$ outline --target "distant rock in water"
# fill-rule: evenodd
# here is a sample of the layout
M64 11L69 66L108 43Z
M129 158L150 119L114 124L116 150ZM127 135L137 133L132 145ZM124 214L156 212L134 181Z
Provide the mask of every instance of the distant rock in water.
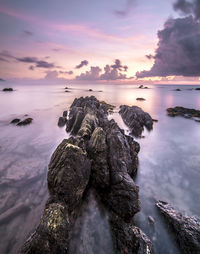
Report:
M153 120L149 114L145 112L140 108L136 106L132 106L132 107L126 105L122 105L121 107L120 105L120 110L119 112L124 122L131 130L131 132L134 136L139 137L141 136L143 129L144 131L144 126L149 130L151 130L153 127Z
M108 120L110 104L99 101L93 96L75 99L70 108L66 129L72 136L62 141L53 154L49 165L48 176L48 185L50 197L47 203L38 227L21 249L20 254L44 253L48 254L61 253L65 254L69 253L69 245L71 232L73 231L74 224L89 190L95 189L102 204L109 214L109 220L115 253L120 254L153 254L152 244L148 237L138 228L134 225L133 216L140 211L139 188L133 180L136 175L138 166L138 153L140 149L139 145L132 137L125 135L114 120ZM80 249L80 254L83 254Z
M200 88L195 88L195 90L200 90Z
M8 92L9 92L13 91L13 88L5 88L1 91Z
M137 97L139 98L136 98L136 100L140 101L144 101L147 100L141 97Z
M166 220L167 224L169 224L171 229L174 233L175 234L175 238L183 254L195 254L200 253L200 222L199 218L186 216L175 210L172 206L165 202L161 201L159 201L156 205L160 212L162 213Z
M26 118L25 120L21 121L16 125L18 126L23 126L31 124L33 120L32 118Z
M178 88L173 91L180 91L182 90Z
M137 88L144 89L148 89L148 87L143 87L145 86L141 85Z
M87 91L91 91L90 92L94 90L90 89Z
M199 121L200 119L200 110L192 109L191 109L177 106L173 108L168 108L167 110L168 116L172 117L181 116L185 118L190 118L196 121Z
M0 82L4 82L5 80L1 78L0 77Z
M10 123L12 124L16 124L20 122L21 120L18 118L13 119Z

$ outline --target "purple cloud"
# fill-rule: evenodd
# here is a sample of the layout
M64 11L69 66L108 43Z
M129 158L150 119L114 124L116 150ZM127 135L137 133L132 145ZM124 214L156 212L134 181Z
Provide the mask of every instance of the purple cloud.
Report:
M59 71L60 74L65 74L72 75L73 73L73 71Z
M25 30L24 29L23 34L28 37L29 37L33 35L33 33L31 31Z
M85 73L81 73L80 76L76 76L76 79L79 80L99 80L100 78L100 72L103 71L99 68L101 67L96 66L96 67L91 66L90 71L86 71Z
M124 17L128 15L130 11L134 6L136 4L136 0L127 0L126 3L125 8L122 10L116 10L115 9L114 14L119 17Z
M79 69L83 67L83 66L87 66L89 62L86 60L82 60L84 61L80 61L82 62L74 68Z
M158 47L155 53L154 59L154 64L151 70L147 71L137 72L136 75L139 78L155 76L168 76L172 75L183 76L200 76L200 23L191 16L183 18L173 19L167 20L165 24L163 30L158 31L158 40L159 38Z

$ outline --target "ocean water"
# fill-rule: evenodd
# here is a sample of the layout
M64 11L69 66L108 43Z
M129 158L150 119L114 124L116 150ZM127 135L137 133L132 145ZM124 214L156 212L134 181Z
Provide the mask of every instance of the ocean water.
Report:
M8 85L14 88L14 92L0 92L0 253L15 254L25 240L36 227L40 219L48 194L46 179L48 164L52 153L60 142L69 135L65 132L65 128L58 128L57 122L63 111L68 110L75 97L94 95L98 98L116 106L114 113L108 118L114 118L128 134L128 130L118 113L119 106L124 104L140 106L143 110L149 113L153 118L158 120L151 132L143 131L145 138L137 139L141 147L139 155L139 167L137 176L135 180L140 188L141 210L135 217L136 224L149 236L153 243L156 254L175 254L179 253L173 238L165 222L155 207L156 200L163 200L169 202L180 211L184 211L189 215L195 215L200 216L200 144L200 123L179 117L173 118L167 117L166 108L176 106L200 109L200 91L188 90L194 86L178 86L181 90L180 92L174 91L177 86L169 85L148 86L150 89L140 89L135 85L117 85L113 84L83 85L67 85L70 92L65 92L64 85L18 85L13 83ZM84 210L83 215L77 223L81 229L78 233L78 237L73 238L71 249L79 252L75 245L80 245L82 253L106 253L101 250L108 249L113 253L112 244L106 212L102 212L93 198L88 202L89 207ZM23 127L18 127L9 123L14 117L23 119L30 116L34 119L31 125ZM152 216L155 221L154 227L148 221L148 216ZM136 97L144 97L146 101L137 101ZM101 237L106 235L106 241ZM1 88L6 84L1 84ZM89 92L90 87L93 91Z

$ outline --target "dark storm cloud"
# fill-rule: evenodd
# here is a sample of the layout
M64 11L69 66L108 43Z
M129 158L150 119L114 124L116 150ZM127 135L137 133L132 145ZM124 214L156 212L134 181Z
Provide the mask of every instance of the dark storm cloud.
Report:
M200 19L200 1L198 0L193 0L189 1L185 0L176 0L176 2L174 4L174 9L181 12L181 13L186 15L188 14L192 14L197 20Z
M97 66L95 67L92 66L90 70L91 71L86 71L85 73L81 73L80 75L76 77L76 79L81 80L112 80L127 79L126 75L121 73L121 71L127 71L128 67L129 66L124 65L124 66L122 65L120 60L118 59L116 59L113 65L109 65L107 64L104 68L104 73L101 74L102 70L101 68Z
M83 66L87 66L89 62L86 60L82 60L84 61L80 61L82 62L74 68L79 69L83 67Z
M53 68L56 66L52 63L49 63L45 61L40 61L42 60L36 62L36 67L41 68Z
M31 31L25 30L24 29L23 34L28 37L29 37L33 35L33 33Z
M155 53L154 59L154 64L150 71L137 72L136 75L139 78L155 76L168 76L172 75L191 76L200 76L200 23L191 16L188 17L175 19L169 19L164 25L164 29L157 32L159 41L158 43L158 47Z
M16 60L20 62L31 63L37 63L37 61L38 61L36 57L24 57L22 58L16 58Z
M115 9L114 14L119 17L123 17L127 16L131 9L135 6L136 2L136 0L126 0L126 4L124 9L122 10L116 10Z

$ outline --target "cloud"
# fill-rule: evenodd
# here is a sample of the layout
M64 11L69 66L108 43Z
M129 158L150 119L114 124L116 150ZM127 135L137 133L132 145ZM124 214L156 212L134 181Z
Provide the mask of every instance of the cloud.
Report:
M85 73L81 73L78 77L77 75L76 78L78 80L99 80L100 78L100 72L103 70L99 69L101 68L97 66L95 67L91 66L90 71L86 71Z
M46 74L45 79L52 80L58 79L58 72L54 70L55 71L47 71Z
M9 51L5 50L4 50L0 52L0 56L4 58L16 58L13 56L12 55Z
M175 75L180 76L200 76L200 26L199 22L194 19L192 15L184 18L171 19L167 20L164 26L163 30L158 31L158 40L159 38L158 47L155 53L154 59L154 63L151 70L147 71L137 72L135 77L139 78L155 76L171 76Z
M185 0L176 0L176 1L173 6L175 10L179 11L183 14L185 15L192 14L195 18L196 20L200 19L200 1L198 0L193 0L189 1Z
M154 59L154 56L151 54L147 54L149 55L145 55L147 59L152 60L150 59Z
M33 35L33 33L31 31L25 30L24 29L23 34L28 37L29 37Z
M59 71L60 74L65 74L72 75L73 73L73 71Z
M130 11L134 6L136 4L136 0L126 0L126 4L124 9L122 10L116 10L115 9L114 14L119 17L124 17L128 15Z
M129 66L124 65L124 66L122 65L120 60L118 59L116 59L113 65L109 65L107 64L104 68L104 73L101 74L102 70L101 68L97 66L95 67L92 66L90 70L91 71L87 71L84 73L82 73L78 76L76 76L76 79L81 80L112 80L127 79L126 75L121 73L121 71L127 71L128 67Z
M74 68L79 69L83 67L83 66L87 66L89 62L86 60L82 60L84 61L80 61L82 62Z
M58 69L58 66L56 66L52 63L47 62L47 61L37 59L39 58L33 57L24 57L22 58L16 58L17 61L27 63L34 63L35 65L35 67L42 68L53 68L57 67Z
M2 57L0 57L0 61L6 62L10 62L9 61Z

